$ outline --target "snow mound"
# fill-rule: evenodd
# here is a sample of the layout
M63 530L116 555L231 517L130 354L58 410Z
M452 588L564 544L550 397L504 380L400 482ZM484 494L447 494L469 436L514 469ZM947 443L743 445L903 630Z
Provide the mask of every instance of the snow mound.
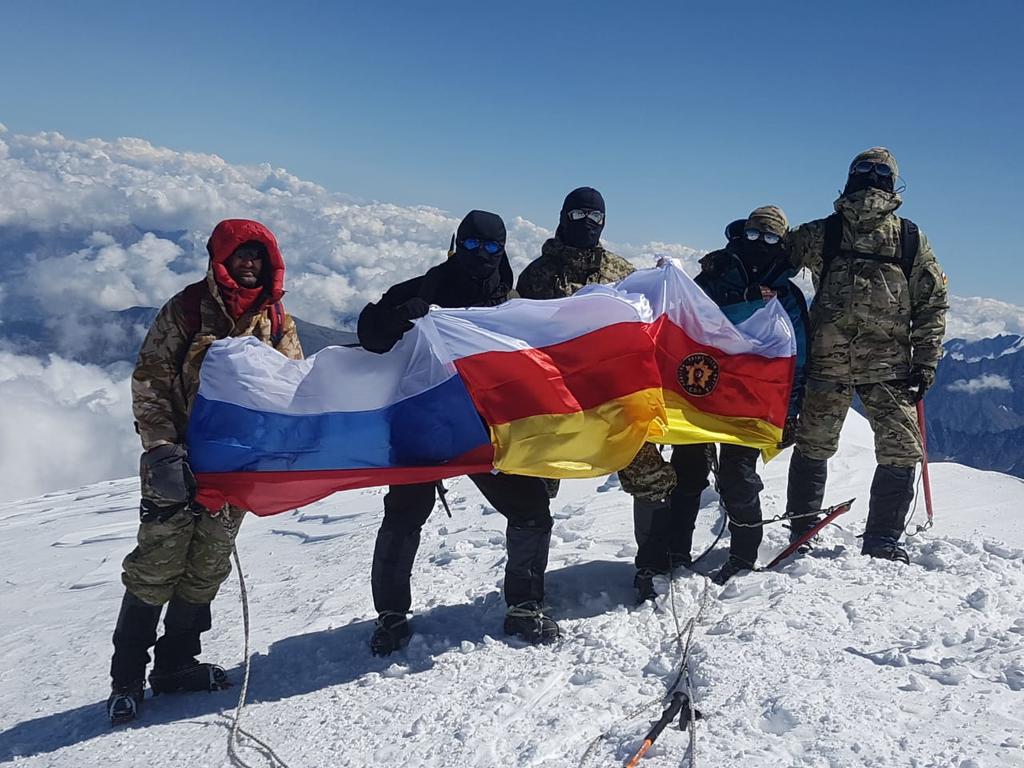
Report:
M553 507L555 522L549 577L549 601L566 637L554 647L527 647L500 634L504 606L498 590L504 559L504 522L464 478L451 482L451 520L439 508L426 526L414 576L415 637L405 652L386 659L372 658L366 645L373 619L368 570L382 502L382 488L345 493L295 512L245 522L239 541L253 621L252 686L244 725L272 744L292 768L323 765L576 766L596 738L588 765L622 765L641 743L679 660L672 603L682 623L694 614L707 584L699 575L680 574L656 606L632 606L632 507L614 480L567 481ZM697 725L698 766L957 766L961 768L1024 765L1024 484L1014 478L949 464L934 465L937 527L911 541L911 566L871 561L856 554L873 464L870 433L861 417L850 414L841 452L832 462L831 502L858 496L854 509L829 529L816 553L712 590L693 650L695 699L706 718ZM0 573L4 597L0 623L0 762L19 766L226 765L225 738L238 691L147 699L140 726L111 731L104 716L110 638L121 592L119 569L136 530L137 481L123 479L0 506ZM218 599L204 654L225 664L239 681L242 639L237 580L230 579ZM688 734L669 728L642 764L653 767L685 765ZM788 456L766 467L765 516L782 513ZM709 544L720 522L716 496L709 490L698 529L697 546ZM786 531L769 525L760 555L764 563L784 546ZM711 569L724 560L724 543L698 566ZM257 752L242 751L252 765L265 765Z

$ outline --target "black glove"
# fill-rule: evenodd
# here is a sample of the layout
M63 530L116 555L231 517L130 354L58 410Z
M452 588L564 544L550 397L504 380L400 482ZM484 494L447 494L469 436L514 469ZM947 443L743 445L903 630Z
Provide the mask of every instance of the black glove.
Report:
M908 379L908 384L910 388L914 390L914 402L920 402L924 397L926 392L934 385L936 377L936 370L930 366L914 365Z
M174 444L164 444L146 451L142 456L140 462L141 492L143 499L149 504L144 506L165 508L187 506L193 501L196 491L196 481L187 461L187 453L183 446Z
M788 416L785 421L782 438L777 447L781 450L789 447L795 443L796 435L799 423L798 416Z
M426 301L419 297L413 297L397 307L396 312L400 314L405 320L410 321L420 318L428 314L430 306Z

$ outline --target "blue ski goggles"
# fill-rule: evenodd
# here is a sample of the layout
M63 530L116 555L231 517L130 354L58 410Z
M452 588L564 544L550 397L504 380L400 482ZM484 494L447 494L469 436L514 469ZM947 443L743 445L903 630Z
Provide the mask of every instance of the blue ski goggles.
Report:
M850 169L850 175L859 174L864 174L874 172L880 177L888 177L892 176L892 168L888 164L880 162L874 162L866 160L862 160L854 164Z
M754 228L748 228L744 230L744 235L747 240L752 242L761 239L768 245L773 245L777 244L781 241L782 237L776 233L768 231L764 231Z
M605 219L605 213L598 210L573 209L567 212L568 218L572 221L580 221L585 218L587 218L599 225L603 224Z
M503 249L503 245L497 241L489 240L481 240L477 238L467 238L460 242L466 250L473 251L477 250L482 247L487 253L493 255L498 253Z

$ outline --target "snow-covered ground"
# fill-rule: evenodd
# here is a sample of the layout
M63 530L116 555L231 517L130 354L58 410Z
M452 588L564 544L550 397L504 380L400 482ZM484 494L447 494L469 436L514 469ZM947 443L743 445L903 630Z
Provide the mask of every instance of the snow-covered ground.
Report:
M372 658L367 646L373 615L368 582L373 540L381 512L381 489L342 494L297 512L247 521L238 542L252 609L252 686L243 725L269 742L292 768L320 766L575 766L602 733L586 765L624 765L661 709L660 698L679 660L671 603L633 607L631 504L612 479L565 482L553 508L556 519L548 580L549 601L566 637L554 647L526 647L501 635L504 522L464 478L451 482L452 520L439 507L425 528L414 577L415 638L405 651L387 660ZM870 561L857 554L873 463L870 434L862 418L850 414L841 452L831 464L830 502L857 495L855 509L830 529L817 553L711 590L706 612L696 630L693 663L697 705L706 717L697 727L697 766L887 766L986 768L1024 764L1024 486L1018 479L947 464L933 466L937 526L911 543L912 565ZM238 691L148 699L139 726L112 730L104 718L110 638L121 592L118 567L136 532L137 481L123 479L0 506L0 762L24 766L226 766L225 739ZM239 681L242 637L238 582L232 576L218 599L205 656L228 666ZM688 735L669 728L641 765L686 766ZM680 574L673 583L680 622L694 615L706 583L699 575ZM765 514L782 512L788 455L766 468ZM716 496L707 491L697 544L707 544L719 522ZM784 546L785 531L773 524L760 551L763 563ZM700 566L712 568L724 559L724 542ZM248 748L241 754L255 767L267 762Z

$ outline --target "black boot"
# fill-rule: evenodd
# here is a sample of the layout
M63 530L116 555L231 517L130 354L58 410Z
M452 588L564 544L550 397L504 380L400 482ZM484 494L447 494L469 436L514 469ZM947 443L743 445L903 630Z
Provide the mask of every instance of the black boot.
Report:
M903 533L907 514L914 497L915 468L878 465L872 483L868 515L862 545L862 554L873 557L909 563L909 557L905 549L898 542Z
M550 519L546 520L541 519L534 526L527 523L514 525L510 522L506 529L506 543L507 555L504 584L505 601L509 606L528 602L541 603L544 598L544 580L550 546L551 532Z
M375 656L387 656L407 645L412 634L409 620L405 614L385 611L378 616L373 634L370 641L371 653Z
M504 623L504 630L506 634L515 635L529 643L538 644L552 642L558 638L560 634L559 627L555 621L544 613L540 603L535 601L530 601L515 605L509 605Z
M162 609L161 605L148 604L126 591L123 597L113 636L114 653L111 662L112 693L108 701L108 713L113 725L129 722L135 718L141 709L146 667L150 660L149 649L156 642L156 630Z
M192 603L172 597L164 621L164 634L156 643L154 668L149 677L149 682L154 694L190 691L211 691L218 690L231 686L224 669L218 665L199 662L196 657L201 653L200 635L211 628L212 623L210 603Z
M658 572L648 568L641 568L636 571L634 579L634 588L636 592L636 602L638 606L648 600L655 600L657 596L653 581Z
M790 544L794 543L815 525L819 520L818 514L822 508L827 480L827 460L807 458L795 448L791 460L788 479L786 512L787 516L800 515L790 521ZM811 548L808 544L800 549L806 551Z
M753 569L753 563L742 559L734 555L730 555L729 559L720 568L710 579L717 585L723 585L736 575Z

